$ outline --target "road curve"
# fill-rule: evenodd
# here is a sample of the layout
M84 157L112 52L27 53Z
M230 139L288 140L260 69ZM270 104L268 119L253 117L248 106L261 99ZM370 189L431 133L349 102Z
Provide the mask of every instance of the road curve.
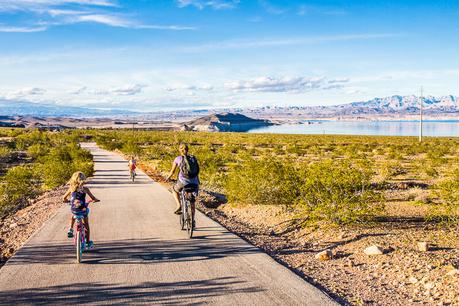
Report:
M69 207L62 207L0 270L0 305L21 304L141 304L190 305L210 304L223 305L337 305L330 298L261 251L242 240L202 214L197 214L197 228L194 239L190 240L179 228L177 216L173 215L174 202L169 192L140 171L135 183L130 182L126 162L120 155L100 149L94 144L84 144L94 155L96 173L89 186L93 192L102 201L91 206L90 222L95 249L83 255L83 263L75 264L75 251L71 240L66 237L69 215Z

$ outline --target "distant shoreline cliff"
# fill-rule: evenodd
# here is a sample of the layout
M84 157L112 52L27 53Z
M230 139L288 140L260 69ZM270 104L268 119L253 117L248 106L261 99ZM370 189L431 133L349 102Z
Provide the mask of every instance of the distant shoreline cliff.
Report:
M254 119L238 113L222 113L220 114L214 114L207 116L202 117L195 120L190 121L186 123L182 126L182 130L189 131L198 131L221 132L244 132L254 128L274 125L276 124L268 120Z

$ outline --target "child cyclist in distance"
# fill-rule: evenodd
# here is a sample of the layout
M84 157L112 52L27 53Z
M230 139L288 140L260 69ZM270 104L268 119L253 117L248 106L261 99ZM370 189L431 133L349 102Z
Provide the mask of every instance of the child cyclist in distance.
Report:
M132 172L135 172L136 168L136 161L134 157L135 156L131 156L128 163L129 170Z
M88 248L92 248L93 243L90 239L89 214L89 210L88 206L89 202L99 202L99 199L96 198L85 185L86 181L86 177L82 172L78 171L73 174L69 182L69 188L63 197L64 202L70 201L72 215L71 219L70 228L68 232L68 237L71 238L73 237L73 229L75 221L74 215L82 216L84 218L83 221L87 231ZM90 201L86 201L86 195L90 196Z

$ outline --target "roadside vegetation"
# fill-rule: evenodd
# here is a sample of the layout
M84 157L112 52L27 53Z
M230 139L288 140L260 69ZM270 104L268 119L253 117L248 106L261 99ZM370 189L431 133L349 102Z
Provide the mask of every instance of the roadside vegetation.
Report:
M203 188L225 195L231 205L277 205L296 215L291 224L303 226L339 225L369 223L400 216L421 218L430 221L459 224L459 138L429 138L420 144L415 137L398 137L286 135L223 133L196 133L182 132L109 130L48 132L34 130L0 129L0 218L26 205L29 200L42 192L64 184L75 170L80 170L90 176L94 170L90 153L77 145L84 133L94 136L99 145L110 150L118 150L125 154L138 156L141 161L151 166L160 174L166 174L177 152L178 143L183 142L191 144L191 152L198 157L201 167L200 176Z
M66 183L73 172L79 170L88 175L92 175L93 169L92 155L87 151L78 146L79 137L72 132L66 132L58 133L35 130L9 129L0 129L0 219L28 205L29 201L43 192L57 187Z
M459 203L457 196L459 192L459 138L429 138L420 144L415 137L382 137L360 136L244 134L236 133L206 133L139 131L92 131L99 145L110 150L118 150L125 154L134 154L163 174L167 173L173 159L177 154L177 146L181 141L191 144L191 152L198 157L202 171L200 177L204 188L224 194L231 205L278 205L296 214L292 224L306 226L341 225L377 222L392 217L410 217L458 225Z

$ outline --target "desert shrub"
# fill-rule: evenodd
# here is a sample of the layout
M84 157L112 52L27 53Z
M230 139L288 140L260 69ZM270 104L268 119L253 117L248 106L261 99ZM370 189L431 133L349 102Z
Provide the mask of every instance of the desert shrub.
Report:
M105 133L105 134L100 133L96 135L96 143L104 149L113 151L119 149L121 149L123 145L119 140L119 138L112 134Z
M87 151L79 148L75 145L60 146L51 149L48 154L40 159L40 163L36 165L37 174L42 178L45 189L50 189L66 183L71 176L76 171L82 171L87 177L93 174L93 163L91 154Z
M3 178L0 187L0 218L21 208L27 205L28 199L35 196L38 192L38 184L36 176L30 167L26 166L16 166L18 167L11 168Z
M384 182L393 178L396 176L406 173L401 163L398 161L392 160L394 161L385 161L379 168L379 173L381 177L381 180L384 181Z
M39 130L33 130L29 131L26 131L16 137L15 138L15 144L17 149L20 150L25 150L30 146L34 144L46 144L50 141L47 133Z
M129 155L133 155L137 156L138 155L141 153L141 149L137 143L132 140L130 140L125 143L124 144L121 149L122 152Z
M37 167L38 172L41 176L43 180L46 189L50 188L54 188L62 184L66 183L71 176L74 170L71 155L68 149L64 147L58 147L50 150L49 154L44 158L43 158L41 163Z
M339 224L344 224L367 221L381 213L383 208L381 196L370 188L372 171L368 163L356 164L346 160L337 161L327 160L310 164L306 163L295 164L290 161L284 162L274 158L258 160L249 160L232 170L228 175L225 188L229 201L233 202L253 204L278 204L299 207L304 211L300 214L307 224L317 224L321 222Z
M0 160L5 160L9 158L12 153L12 151L8 146L4 145L0 145Z
M250 159L232 169L229 174L225 186L225 190L229 201L234 202L252 204L293 205L296 201L298 197L298 179L296 176L297 172L291 163L285 163L275 159L271 158L259 160Z
M375 216L381 213L383 209L382 198L380 194L371 189L371 182L372 170L368 163L355 164L347 160L339 160L337 161L327 160L308 165L310 166L302 168L301 178L303 178L301 186L301 196L299 204L305 209L305 216L308 224L316 224L320 222L339 224L347 224L372 220Z
M1 180L0 191L0 217L26 206L29 200L44 190L56 187L67 182L71 175L75 171L82 171L88 176L92 175L93 171L93 165L92 156L89 151L82 149L77 145L78 137L78 133L74 134L69 133L53 133L34 130L22 130L15 134L13 139L8 141L13 144L12 148L19 150L26 150L28 156L33 158L26 161L18 158L18 162L27 163L29 164L14 167L9 169Z
M44 156L49 152L50 147L51 146L39 143L38 143L32 145L27 148L27 154L31 157L35 159Z
M429 219L440 219L445 222L457 225L459 225L459 166L453 173L452 177L448 178L437 184L436 189L436 195L440 198L440 202L434 204L430 206L429 213L428 215Z
M437 170L434 166L430 165L425 165L427 166L423 167L424 173L429 177L434 177L432 178L438 177L439 174Z

